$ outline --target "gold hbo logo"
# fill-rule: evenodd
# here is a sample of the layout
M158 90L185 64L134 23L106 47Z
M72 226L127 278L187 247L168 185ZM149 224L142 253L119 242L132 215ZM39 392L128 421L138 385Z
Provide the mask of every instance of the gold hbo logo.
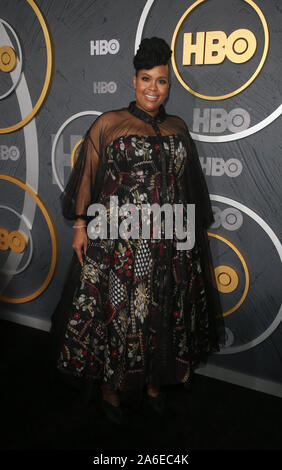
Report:
M249 60L254 54L256 49L257 43L255 35L250 30L244 29L238 29L228 36L222 31L218 31L200 32L196 33L196 41L194 42L192 33L184 33L183 38L183 65L192 65L192 56L195 56L195 65L212 64L219 64L223 62L226 57L233 63L243 63Z
M224 30L224 23L220 29L211 29L211 10L207 10L207 24L210 30L191 31L193 24L193 13L200 13L204 19L205 8L211 8L216 6L216 0L197 0L184 12L177 25L174 32L171 45L172 53L172 65L176 76L183 87L197 97L209 100L219 100L229 98L239 93L249 86L256 78L260 72L266 60L269 44L269 36L268 27L263 13L253 0L238 0L238 4L244 4L256 18L260 25L253 31L247 27L240 27L240 8L238 8L238 28L227 34ZM198 66L212 67L228 61L230 65L235 64L241 67L254 57L255 61L247 67L248 78L236 88L227 92L213 95L201 90L201 74L193 75L193 67ZM263 47L258 48L257 29L263 29L264 42ZM228 70L234 79L234 69L231 65ZM197 89L190 83L197 82ZM218 79L209 81L217 83ZM225 22L228 24L228 17ZM259 41L261 47L261 37Z
M19 231L10 231L4 228L0 228L0 250L3 251L10 249L15 252L20 253L24 251L26 247L27 243L27 240L25 234Z

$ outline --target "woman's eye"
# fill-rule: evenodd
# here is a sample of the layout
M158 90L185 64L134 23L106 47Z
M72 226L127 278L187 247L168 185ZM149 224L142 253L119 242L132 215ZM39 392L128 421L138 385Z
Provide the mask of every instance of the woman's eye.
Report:
M166 84L167 84L167 81L165 79L161 79L160 78L159 83L163 85Z
M150 79L147 77L142 77L143 82L144 81L148 81Z

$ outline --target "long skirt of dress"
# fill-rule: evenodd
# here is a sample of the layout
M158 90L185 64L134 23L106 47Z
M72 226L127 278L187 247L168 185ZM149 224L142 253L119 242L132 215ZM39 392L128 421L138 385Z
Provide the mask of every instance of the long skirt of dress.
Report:
M75 258L72 263L70 276L53 319L53 329L61 334L57 364L58 369L74 376L98 381L102 384L108 383L114 390L134 390L142 388L149 378L154 385L188 383L191 371L201 360L205 360L210 353L218 349L218 342L215 324L216 308L212 298L209 251L206 233L200 231L196 238L196 243L193 249L178 250L175 239L140 238L127 240L120 237L116 239L89 239L87 253L81 271ZM148 181L139 181L137 170L133 168L129 175L122 166L123 185L115 183L121 179L113 177L117 160L109 157L109 168L100 202L107 206L110 194L114 193L120 196L120 203L133 202L145 194L148 203L161 202L159 198L159 172L157 154L151 153L149 162L136 154L139 174L144 162L144 174ZM174 173L170 180L171 203L182 202L179 176ZM177 168L176 164L168 154L168 168ZM147 146L154 149L154 138L150 137ZM111 151L119 151L119 143L111 147ZM154 169L148 174L148 165Z
M153 242L145 239L138 241L135 254L125 240L111 241L90 241L83 268L80 273L80 281L76 287L66 323L64 337L58 361L59 370L71 373L73 376L97 379L102 383L108 383L115 390L132 390L142 387L150 375L152 383L160 385L188 382L191 371L198 362L216 349L215 331L208 311L206 290L197 246L192 250L181 251L174 249L171 261L171 267L167 266L166 250L167 246L160 240ZM68 282L68 290L72 287Z

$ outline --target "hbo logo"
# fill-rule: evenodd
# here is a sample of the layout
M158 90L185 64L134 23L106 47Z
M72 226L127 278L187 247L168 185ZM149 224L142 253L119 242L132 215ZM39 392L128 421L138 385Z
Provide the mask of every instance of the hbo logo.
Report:
M120 44L119 43L116 39L113 39L109 41L105 40L102 40L90 41L90 54L93 55L105 55L109 53L112 54L117 54L120 48Z
M184 33L183 40L183 66L192 65L192 55L195 55L195 65L212 64L219 64L223 62L226 57L233 63L246 63L254 54L257 47L257 43L255 35L250 30L244 29L240 29L233 31L228 37L224 31L221 31L196 32L196 39L194 42L192 33Z
M93 92L96 93L100 94L109 93L115 93L117 89L117 87L116 83L112 81L113 82L94 82L93 85Z
M6 160L10 159L14 161L18 160L20 156L20 154L19 149L15 146L13 146L9 147L5 145L1 145L0 148L0 160Z
M225 229L230 231L234 231L239 229L242 225L243 221L243 217L241 212L237 208L229 207L223 210L216 206L212 206L213 214L215 220L211 227L214 228L219 228L221 225Z
M248 128L250 124L250 117L249 113L245 110L241 108L237 108L232 110L228 113L225 109L219 108L210 109L205 107L202 111L200 108L194 108L193 113L193 132L214 133L221 133L227 130L234 133L240 132Z
M207 176L221 176L225 174L230 177L236 177L240 175L242 171L242 163L238 159L232 158L226 161L222 158L213 158L209 157L205 158L201 157L200 158L201 165L203 170Z

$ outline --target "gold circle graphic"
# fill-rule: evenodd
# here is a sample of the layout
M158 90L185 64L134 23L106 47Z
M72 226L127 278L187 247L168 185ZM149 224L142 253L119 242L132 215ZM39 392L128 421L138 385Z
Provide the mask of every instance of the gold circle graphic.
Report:
M41 12L36 4L34 0L26 0L32 8L38 19L42 28L46 45L47 60L45 80L42 90L37 102L32 110L24 119L13 125L5 128L0 128L0 134L9 133L19 129L23 127L30 122L39 110L43 103L45 99L48 92L51 80L52 74L52 65L53 61L51 40L47 25Z
M75 164L77 157L78 157L77 150L82 143L84 139L80 139L76 144L73 149L71 156L71 167L73 168Z
M18 178L7 175L0 174L0 180L5 180L14 184L15 184L29 193L32 198L34 199L41 211L45 219L49 229L51 240L52 249L51 264L46 278L40 288L31 294L25 297L18 298L14 298L0 295L0 300L11 303L22 303L30 301L37 297L46 289L50 282L53 276L56 267L58 256L58 239L53 220L51 215L43 202L39 196L26 184L19 179Z
M172 64L175 74L182 85L187 90L192 94L200 98L207 100L221 100L229 98L241 92L249 86L256 78L260 72L265 62L267 56L269 45L269 33L267 23L265 18L262 12L259 7L255 4L253 0L242 0L250 5L255 11L258 15L262 24L264 32L265 40L264 48L262 56L259 64L257 68L253 74L246 83L241 86L235 90L229 93L223 95L215 96L205 95L198 92L189 87L181 76L176 63L175 56L175 45L180 28L182 24L189 14L197 7L208 0L198 0L188 8L184 13L180 19L178 23L174 32L171 44L172 54L172 59L171 57Z
M250 278L249 269L247 264L242 253L239 250L231 241L220 235L211 232L207 232L210 237L213 237L227 244L237 255L240 260L244 270L245 276L245 285L243 293L241 297L235 306L223 313L223 316L226 316L230 314L236 310L241 306L245 299L247 295L249 289L250 283ZM224 277L223 280L227 281L227 277ZM218 270L222 269L219 265ZM216 270L215 272L215 278L216 276ZM228 274L230 277L230 272ZM226 268L226 266L223 267Z
M9 46L3 46L1 47L0 48L0 69L4 72L11 72L16 67L17 61L17 57L15 52L13 48Z
M215 268L214 271L217 288L220 292L226 293L230 293L234 291L237 287L239 282L239 278L237 273L235 269L233 267L225 265L220 265Z

